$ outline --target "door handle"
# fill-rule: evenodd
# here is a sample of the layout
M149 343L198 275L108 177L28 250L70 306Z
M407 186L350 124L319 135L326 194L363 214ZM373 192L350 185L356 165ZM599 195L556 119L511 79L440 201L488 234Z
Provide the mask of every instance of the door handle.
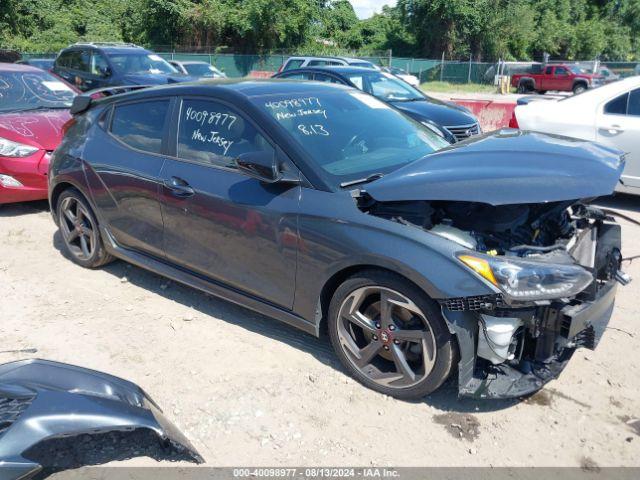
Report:
M600 128L600 131L609 135L613 136L618 135L625 132L624 131L619 125L610 125L612 126Z
M172 195L180 198L184 198L192 196L195 192L193 188L184 180L178 177L172 177L164 181L164 186L171 191Z

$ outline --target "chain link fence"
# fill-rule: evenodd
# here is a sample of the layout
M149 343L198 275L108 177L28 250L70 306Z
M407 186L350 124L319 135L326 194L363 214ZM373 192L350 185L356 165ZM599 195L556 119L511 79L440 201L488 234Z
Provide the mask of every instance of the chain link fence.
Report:
M418 77L421 83L438 81L459 84L473 83L478 84L493 84L496 67L496 62L482 62L439 59L424 59L404 57L393 57L387 52L379 52L374 55L357 57L381 66L391 66L400 68ZM174 48L170 51L162 47L151 48L166 60L189 61L203 61L212 64L232 78L244 77L259 72L266 74L271 72L275 73L293 52L288 51L274 54L257 55L232 53L208 52L187 52L188 47ZM623 77L640 74L640 62L600 62L600 66L605 66L616 75ZM58 54L50 53L23 53L21 58L54 58Z

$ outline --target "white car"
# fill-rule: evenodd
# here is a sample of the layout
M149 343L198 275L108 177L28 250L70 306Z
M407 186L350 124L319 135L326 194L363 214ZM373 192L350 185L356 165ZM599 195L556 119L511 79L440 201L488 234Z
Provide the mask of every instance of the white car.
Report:
M594 141L620 150L626 153L626 165L617 191L640 194L640 77L631 77L590 90L578 95L567 97L556 101L540 100L517 106L509 126L522 129L566 136Z
M384 67L383 71L390 73L401 79L416 88L420 87L420 81L418 77L409 73L402 69L397 67Z

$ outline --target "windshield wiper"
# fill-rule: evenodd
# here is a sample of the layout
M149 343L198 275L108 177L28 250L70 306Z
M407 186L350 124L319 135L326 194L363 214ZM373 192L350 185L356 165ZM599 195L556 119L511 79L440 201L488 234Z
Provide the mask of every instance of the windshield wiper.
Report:
M381 173L375 173L363 178L340 183L340 188L343 188L359 184L368 183L383 177L385 175Z

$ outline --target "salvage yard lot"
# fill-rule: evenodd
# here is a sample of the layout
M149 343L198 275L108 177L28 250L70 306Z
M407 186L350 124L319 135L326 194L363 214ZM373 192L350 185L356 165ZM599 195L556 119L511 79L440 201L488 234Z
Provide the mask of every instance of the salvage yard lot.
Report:
M490 466L640 466L640 420L640 357L640 259L624 268L637 281L618 291L616 312L597 351L579 350L560 378L526 401L458 401L453 383L420 403L398 401L367 389L345 376L325 337L319 340L272 320L118 261L95 272L81 268L63 257L61 239L44 203L5 206L0 209L0 314L3 336L1 363L32 356L71 363L121 376L140 385L164 410L167 416L186 434L211 466L263 465ZM624 256L640 255L640 228L622 220ZM624 196L603 202L640 220L640 199ZM147 458L127 461L132 465L153 463ZM35 355L14 351L37 348Z

